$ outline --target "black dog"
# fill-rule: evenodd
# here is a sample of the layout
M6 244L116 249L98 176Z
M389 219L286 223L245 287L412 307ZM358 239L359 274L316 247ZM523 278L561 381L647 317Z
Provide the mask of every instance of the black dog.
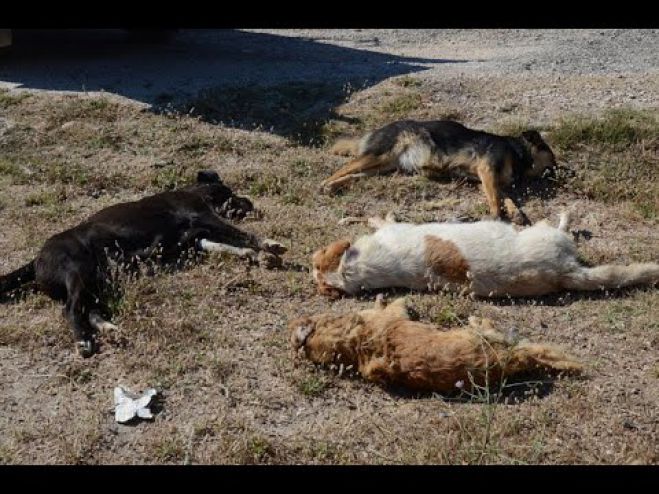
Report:
M190 249L227 252L254 260L277 261L286 250L281 244L243 231L224 221L220 217L241 219L254 208L248 199L235 196L214 171L200 171L197 177L197 183L180 190L161 193L134 202L122 203L103 209L81 224L48 239L35 259L17 270L0 278L0 294L15 290L30 282L36 281L37 288L55 300L65 301L64 314L71 325L81 354L86 357L94 353L93 330L115 327L101 318L103 290L107 282L108 259L113 259L130 266L146 260L156 260L164 262L181 262L181 255Z

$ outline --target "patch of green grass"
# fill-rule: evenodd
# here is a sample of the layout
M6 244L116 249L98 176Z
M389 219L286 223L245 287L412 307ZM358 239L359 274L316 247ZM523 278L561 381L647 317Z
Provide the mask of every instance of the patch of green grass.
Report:
M421 95L417 93L407 93L394 96L381 107L381 111L390 119L395 119L404 118L411 112L420 108L422 101Z
M27 176L25 171L15 162L4 157L0 157L0 175L6 176L11 178L13 183L21 183Z
M574 116L562 120L550 133L550 141L560 159L567 162L572 169L572 174L558 175L559 182L588 198L612 204L618 204L622 201L629 201L642 217L649 220L655 220L659 214L659 120L655 112L626 109L610 110L599 117Z
M519 136L523 132L531 129L542 130L536 125L532 125L526 120L517 119L498 123L492 131L493 132L500 135L511 136Z
M161 439L153 445L153 452L154 458L160 462L181 462L185 457L185 445L183 441L180 437L174 437L170 436Z
M655 198L655 201L651 202L650 200L646 201L642 200L638 201L633 204L635 208L644 219L648 220L653 221L657 220L659 212L659 203L658 205L659 198Z
M308 397L313 397L320 396L327 387L328 383L325 379L317 375L312 375L305 378L298 383L298 388L302 394Z
M198 157L201 156L214 147L215 143L208 138L196 135L194 135L189 139L182 144L178 146L177 151L182 152L194 157Z
M312 163L304 159L297 159L290 163L289 167L293 173L297 177L308 177L313 174L313 170Z
M419 87L423 85L422 81L416 78L409 76L404 76L394 80L393 82L398 85L402 87Z
M122 137L118 134L113 132L108 131L104 129L100 132L96 134L90 139L86 141L86 145L88 148L96 150L101 149L119 149L122 141Z
M15 464L17 459L15 452L11 450L6 446L0 446L0 465L6 465Z
M438 314L437 313L431 321L441 326L453 326L461 324L461 320L457 312L453 308L449 306L444 306Z
M280 195L290 190L286 176L264 173L246 175L243 180L248 186L249 194L255 196L267 196Z
M598 146L609 146L616 150L622 150L629 146L644 140L656 139L659 133L659 120L656 112L638 110L626 108L608 110L600 117L580 116L572 116L563 118L551 131L551 140L554 146L562 150L571 150L581 145L588 144Z
M604 328L611 332L620 332L625 331L628 327L632 318L638 315L638 311L624 302L614 301L606 306L605 310L600 315L600 319L602 322Z
M45 163L41 166L46 182L50 183L57 182L65 184L71 184L79 186L83 186L88 183L90 176L89 172L85 168L78 164L72 163L65 163L57 162L55 163Z
M47 190L45 191L37 192L29 194L25 199L25 206L53 205L60 202L59 195L55 192L51 190Z
M270 443L266 439L259 436L254 436L249 440L247 445L248 451L252 456L252 460L257 463L264 461L267 457L274 456L274 449Z
M10 93L9 90L0 90L0 108L4 109L8 109L9 107L14 106L19 104L26 99L30 97L30 94L25 92L19 93Z
M194 180L192 176L188 173L186 168L179 166L174 167L161 168L152 178L151 183L153 186L161 190L171 190L183 187L192 184Z
M114 122L120 117L120 106L116 103L112 102L106 97L101 97L93 98L78 96L72 96L52 103L49 107L46 116L49 122L49 127L56 127L60 126L64 123L76 120L82 120L102 122Z

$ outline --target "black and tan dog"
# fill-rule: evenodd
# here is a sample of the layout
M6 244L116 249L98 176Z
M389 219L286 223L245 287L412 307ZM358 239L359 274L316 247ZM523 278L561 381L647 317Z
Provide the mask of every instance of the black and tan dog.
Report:
M420 173L432 179L456 176L480 180L488 203L490 214L494 217L502 217L502 205L513 219L519 221L523 218L510 198L502 199L502 190L524 177L534 178L542 175L545 170L556 165L554 154L536 130L527 130L517 137L501 136L468 128L459 123L447 120L431 121L418 121L406 120L391 123L360 138L339 139L330 150L335 154L356 156L322 183L323 190L332 192L359 178L392 172L396 170L408 173Z
M94 330L117 328L102 318L104 288L108 282L107 269L109 260L116 260L128 267L135 267L139 261L181 262L181 255L189 249L226 252L267 263L279 260L278 256L286 251L282 244L239 230L220 217L241 219L254 208L247 198L235 196L229 187L225 186L214 171L198 172L197 183L179 190L161 193L133 202L122 203L103 209L79 225L56 235L47 240L35 259L10 274L0 277L0 295L20 288L36 280L36 288L56 300L65 301L64 314L72 327L81 355L90 356L94 351Z

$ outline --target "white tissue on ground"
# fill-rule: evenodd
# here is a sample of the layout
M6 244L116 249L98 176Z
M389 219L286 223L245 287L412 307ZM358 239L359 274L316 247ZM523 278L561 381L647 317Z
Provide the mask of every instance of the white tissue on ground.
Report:
M124 423L130 421L136 416L145 419L149 419L153 418L153 414L148 407L154 397L157 393L156 389L151 388L147 390L140 396L132 393L121 386L117 386L114 389L115 418L118 423Z

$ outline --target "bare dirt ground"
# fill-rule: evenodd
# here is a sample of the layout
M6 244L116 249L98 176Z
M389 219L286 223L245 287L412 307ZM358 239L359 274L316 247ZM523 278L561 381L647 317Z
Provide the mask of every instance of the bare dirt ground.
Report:
M282 241L289 247L283 270L252 269L239 260L213 255L190 269L125 282L125 295L116 301L113 319L120 331L101 335L102 351L86 361L77 356L60 305L37 293L0 306L0 463L25 463L658 463L659 297L654 287L602 294L565 294L532 300L479 301L445 294L407 294L420 319L446 326L466 321L469 315L490 317L502 328L516 327L524 338L560 344L588 364L586 377L507 388L504 397L482 395L460 400L436 395L405 395L293 359L285 329L288 319L307 312L361 310L372 303L373 296L329 301L317 296L308 270L311 251L333 239L365 233L363 226L338 227L340 217L398 212L406 220L423 221L482 216L486 210L481 193L472 185L396 175L365 180L335 198L317 193L317 183L343 162L327 152L327 143L341 133L356 133L397 118L454 118L477 128L510 133L527 125L540 128L558 155L562 173L520 198L530 220L556 219L563 207L573 207L584 259L595 262L659 261L658 31L521 31L289 30L285 31L182 31L174 44L130 45L122 32L18 33L12 52L0 60L0 274L31 260L47 237L69 227L103 207L191 181L197 169L213 168L239 193L250 196L264 215L241 226ZM127 427L113 422L112 390L118 383L139 391L154 385L163 393L156 419Z

